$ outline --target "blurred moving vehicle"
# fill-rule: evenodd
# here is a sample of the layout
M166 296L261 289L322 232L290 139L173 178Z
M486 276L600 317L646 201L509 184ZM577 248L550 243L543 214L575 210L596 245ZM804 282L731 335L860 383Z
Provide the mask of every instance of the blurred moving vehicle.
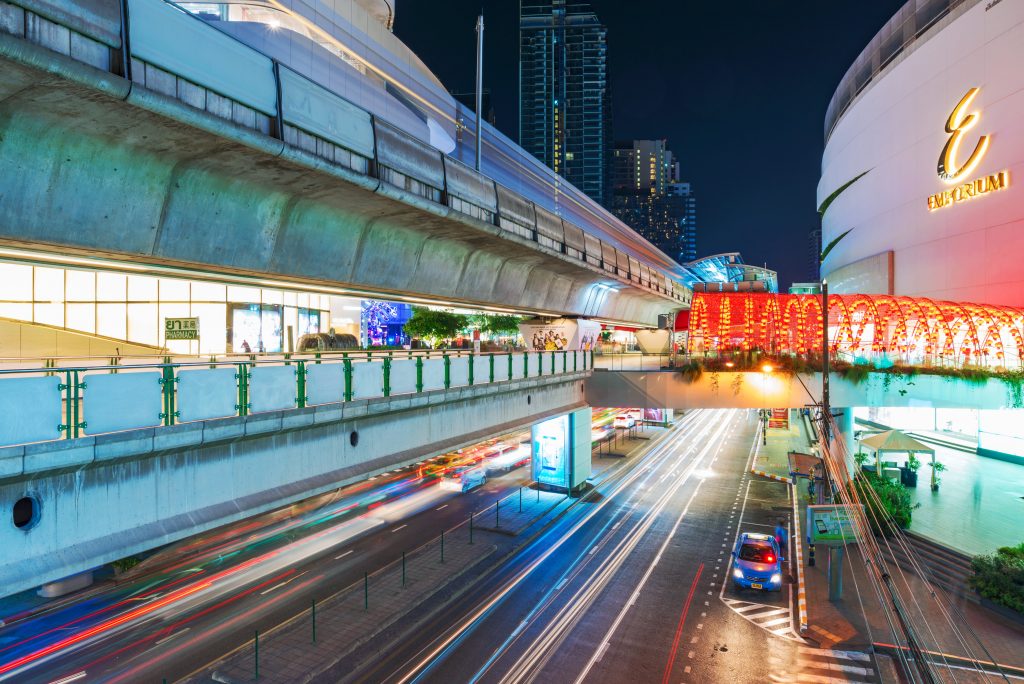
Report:
M733 582L737 589L748 588L767 591L782 591L782 554L774 537L765 534L744 532L739 537L735 548L732 553L733 559Z
M468 491L478 486L483 486L486 482L486 477L484 469L480 467L461 466L452 469L441 476L440 483L440 488L446 490L464 492Z
M507 473L512 470L529 464L531 459L531 443L519 444L511 444L500 442L492 447L486 455L484 462L487 475Z
M615 428L633 428L636 424L636 420L633 415L625 413L617 415L614 419L613 424Z

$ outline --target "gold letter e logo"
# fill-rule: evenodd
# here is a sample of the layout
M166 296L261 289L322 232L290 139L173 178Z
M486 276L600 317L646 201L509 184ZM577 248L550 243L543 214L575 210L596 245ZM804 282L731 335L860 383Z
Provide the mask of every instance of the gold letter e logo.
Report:
M979 88L975 87L969 90L952 111L945 125L946 132L951 134L942 151L937 168L939 177L948 182L954 182L971 172L979 163L987 150L989 143L989 136L981 136L974 150L964 164L958 168L955 162L963 134L976 124L980 115L976 113L963 114L978 93Z

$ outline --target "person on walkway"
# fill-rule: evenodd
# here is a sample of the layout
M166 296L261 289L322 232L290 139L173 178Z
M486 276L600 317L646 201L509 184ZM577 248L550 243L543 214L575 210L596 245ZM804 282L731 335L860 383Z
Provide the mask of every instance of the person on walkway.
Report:
M774 532L775 540L779 547L780 555L784 558L786 553L788 550L788 535L784 519L778 519Z

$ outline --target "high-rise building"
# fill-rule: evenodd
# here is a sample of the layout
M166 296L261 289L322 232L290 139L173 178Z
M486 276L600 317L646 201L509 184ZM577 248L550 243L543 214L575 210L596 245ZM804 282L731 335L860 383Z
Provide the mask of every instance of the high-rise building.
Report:
M611 207L613 213L673 259L682 263L696 259L696 201L690 183L681 181L679 163L664 140L635 140L616 143L613 155L612 174L613 197Z
M811 281L817 281L820 276L820 256L823 248L821 228L817 228L810 231L808 237L808 273Z
M519 68L520 112L519 142L522 147L596 201L604 205L610 204L611 114L607 70L607 30L586 3L573 0L520 0L520 45Z

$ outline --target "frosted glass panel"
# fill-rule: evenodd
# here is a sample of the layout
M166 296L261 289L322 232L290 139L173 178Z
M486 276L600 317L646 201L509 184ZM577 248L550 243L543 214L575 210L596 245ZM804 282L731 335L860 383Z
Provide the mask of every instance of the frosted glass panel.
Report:
M468 385L469 369L469 357L450 357L450 387L456 387Z
M85 302L94 301L96 297L96 274L93 272L86 272L74 270L67 270L65 287L68 301L81 301Z
M156 302L158 299L158 282L156 278L145 276L127 275L128 285L128 300L139 302Z
M392 395L414 393L416 390L416 381L417 377L416 360L392 360L391 365L390 382Z
M190 298L190 289L188 281L173 279L160 279L159 284L159 297L161 302L173 301L188 302Z
M191 297L193 302L226 302L226 286L224 285L199 281L194 281L191 285Z
M88 434L95 434L156 426L161 423L162 398L161 371L109 374L90 374L85 376L86 388L83 392L84 417L87 425L84 431Z
M512 354L513 362L512 370L513 376L512 374L513 379L519 379L524 377L524 354Z
M278 305L283 304L283 296L281 292L277 290L263 289L262 291L262 302L266 304L276 304Z
M0 300L31 302L33 298L32 291L32 267L15 264L0 263Z
M43 301L62 302L64 298L64 270L41 267L35 267L35 273L34 292L36 301Z
M0 446L4 446L56 439L60 437L58 426L62 423L61 414L62 404L59 386L61 380L57 376L33 378L0 378L0 442Z
M308 372L306 378L307 403L311 405L340 402L344 400L344 365L339 363L331 364L307 364L306 368Z
M261 300L261 293L259 288L255 288L235 286L228 286L228 301L242 303L259 303Z
M34 306L34 321L38 323L60 327L64 327L64 304L60 302L52 303L36 303ZM79 327L77 326L68 326L71 327ZM80 329L88 329L86 328L77 328Z
M258 366L250 369L250 373L248 393L251 412L255 413L285 409L294 408L297 388L297 366Z
M160 332L158 328L157 317L157 304L128 304L128 337L130 341L157 346Z
M191 304L191 315L199 318L200 353L223 353L226 348L226 304Z
M233 416L237 414L237 369L233 367L196 370L182 370L178 372L177 397L176 407L180 414L177 420L184 422L203 420Z
M490 356L473 356L473 369L474 385L487 384L490 380Z
M359 399L379 397L383 396L383 376L382 369L384 365L380 362L364 362L360 363L353 363L353 398Z
M95 304L89 303L70 303L66 305L66 319L65 326L70 329L93 333L95 332L96 318Z
M436 390L444 388L444 361L440 358L434 359L425 359L423 363L423 387L424 391Z
M96 286L97 299L101 301L122 302L126 301L127 291L127 279L125 275L113 273L100 272L96 274L97 281Z

